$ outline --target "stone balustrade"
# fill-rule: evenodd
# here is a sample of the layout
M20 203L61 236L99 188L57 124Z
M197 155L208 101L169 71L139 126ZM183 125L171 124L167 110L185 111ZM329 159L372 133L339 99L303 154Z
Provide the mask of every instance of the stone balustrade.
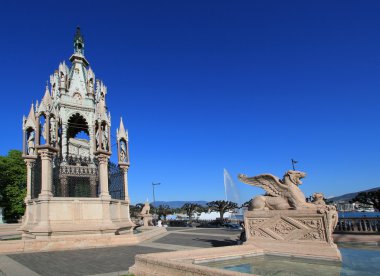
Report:
M376 233L380 234L380 217L374 218L360 217L362 218L340 218L336 227L334 233Z

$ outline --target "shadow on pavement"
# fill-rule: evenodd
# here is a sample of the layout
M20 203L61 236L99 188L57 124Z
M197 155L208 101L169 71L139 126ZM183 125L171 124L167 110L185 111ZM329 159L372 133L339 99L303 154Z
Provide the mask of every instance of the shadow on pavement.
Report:
M222 240L206 239L202 239L196 238L193 240L209 243L213 246L211 247L219 247L228 246L237 245L237 241L228 239Z

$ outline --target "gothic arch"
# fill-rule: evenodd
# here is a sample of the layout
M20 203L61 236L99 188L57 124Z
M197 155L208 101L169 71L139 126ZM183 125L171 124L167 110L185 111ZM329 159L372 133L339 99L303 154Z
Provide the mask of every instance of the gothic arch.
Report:
M77 134L82 131L84 131L88 136L89 134L89 125L87 121L85 116L78 112L74 112L72 113L71 113L68 120L67 121L68 126L67 133L67 137L70 138L74 138L76 134Z

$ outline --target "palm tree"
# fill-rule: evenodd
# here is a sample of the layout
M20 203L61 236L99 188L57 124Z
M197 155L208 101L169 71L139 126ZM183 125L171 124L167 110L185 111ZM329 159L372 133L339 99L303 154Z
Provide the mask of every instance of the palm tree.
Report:
M227 211L236 209L238 207L237 203L236 203L229 201L222 200L218 200L216 201L212 201L207 203L207 204L211 209L219 212L220 214L220 218L221 222L223 220L223 216Z

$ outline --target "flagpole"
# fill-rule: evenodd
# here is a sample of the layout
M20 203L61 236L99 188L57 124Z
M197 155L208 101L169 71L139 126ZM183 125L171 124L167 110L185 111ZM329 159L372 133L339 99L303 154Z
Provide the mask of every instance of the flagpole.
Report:
M291 160L292 164L292 167L295 172L295 164L299 161L297 161L292 158Z

